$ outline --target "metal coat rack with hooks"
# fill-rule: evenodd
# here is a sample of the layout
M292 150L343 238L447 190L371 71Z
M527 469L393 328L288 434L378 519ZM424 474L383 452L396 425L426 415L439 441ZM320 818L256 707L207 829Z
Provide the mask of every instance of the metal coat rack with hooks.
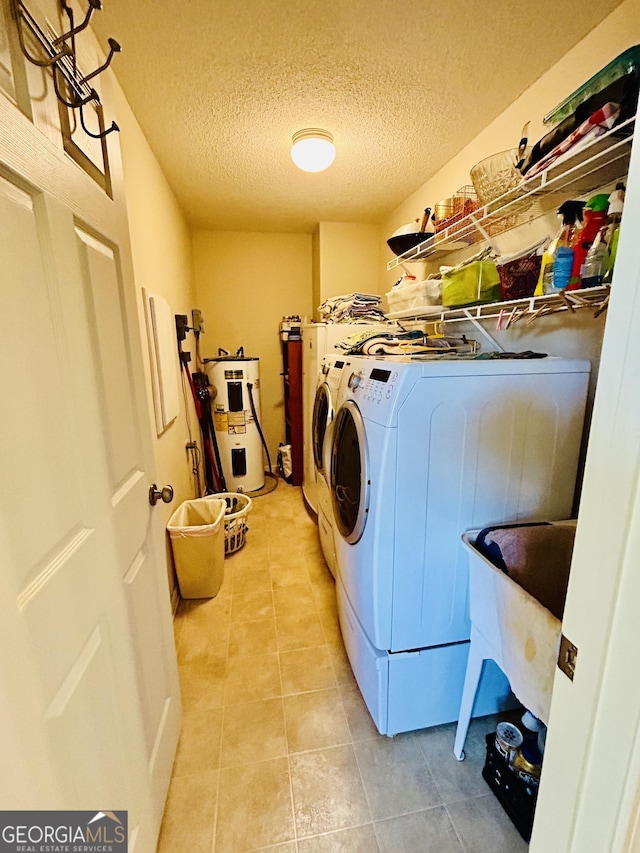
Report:
M102 8L100 0L88 0L88 8L82 21L76 25L73 10L65 0L60 0L60 5L69 22L69 30L59 35L48 35L27 8L23 0L11 0L12 13L16 22L21 50L26 59L31 63L42 68L51 68L55 93L58 99L65 107L78 112L80 123L84 131L92 138L101 139L119 128L114 120L107 129L94 132L88 128L85 119L84 108L91 103L97 106L101 103L98 93L90 84L92 80L109 67L114 55L122 50L120 44L113 38L108 38L109 52L104 63L90 73L84 75L78 68L76 52L76 36L87 28L94 13ZM27 43L25 26L30 33L38 47L38 55L33 55Z

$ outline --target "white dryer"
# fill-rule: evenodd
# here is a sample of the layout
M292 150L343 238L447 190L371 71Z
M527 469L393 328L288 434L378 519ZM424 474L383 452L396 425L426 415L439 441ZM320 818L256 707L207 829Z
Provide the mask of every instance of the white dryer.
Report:
M328 353L338 355L344 352L339 345L346 339L355 334L394 330L398 327L393 324L347 323L306 323L301 326L302 339L303 405L303 478L302 487L304 499L307 505L313 512L317 512L317 489L311 436L312 418L318 375L323 356Z
M364 698L379 731L389 735L457 720L465 674L469 635L467 562L459 541L463 531L495 523L568 518L572 510L590 367L586 361L554 359L504 360L399 361L350 356L345 364L340 406L333 425L330 489L336 527L337 589L341 627L350 662ZM474 709L474 716L498 711L509 691L500 670L486 668Z
M331 502L329 490L328 473L333 422L336 409L337 395L346 358L337 354L328 354L323 357L320 367L311 421L311 434L310 441L314 466L316 509L318 516L319 537L324 557L332 574L336 576L336 560Z

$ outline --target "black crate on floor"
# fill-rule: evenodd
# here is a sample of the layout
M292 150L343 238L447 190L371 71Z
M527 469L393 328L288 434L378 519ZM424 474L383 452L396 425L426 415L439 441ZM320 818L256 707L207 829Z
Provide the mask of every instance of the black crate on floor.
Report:
M526 783L518 777L495 747L495 733L486 734L486 760L482 773L483 777L526 842L530 841L538 789Z

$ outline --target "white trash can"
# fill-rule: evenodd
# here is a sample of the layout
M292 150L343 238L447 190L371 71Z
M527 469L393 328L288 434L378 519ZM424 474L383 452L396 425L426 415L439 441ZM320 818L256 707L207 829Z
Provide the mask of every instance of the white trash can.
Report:
M222 583L224 574L225 538L225 521L226 501L215 497L207 497L183 502L172 515L166 527L169 532L181 597L187 599L214 597L218 592Z

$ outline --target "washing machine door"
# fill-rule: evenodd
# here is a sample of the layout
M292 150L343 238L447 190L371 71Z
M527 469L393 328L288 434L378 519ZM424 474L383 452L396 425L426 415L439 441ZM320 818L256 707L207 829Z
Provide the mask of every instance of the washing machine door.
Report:
M365 528L369 503L370 477L365 425L357 405L352 401L346 401L337 413L334 426L331 456L330 487L335 520L338 530L348 543L355 544L361 537Z
M332 421L334 413L330 390L326 383L321 383L316 390L312 419L312 442L314 462L316 470L322 473L324 468L323 455L323 449L327 428Z

